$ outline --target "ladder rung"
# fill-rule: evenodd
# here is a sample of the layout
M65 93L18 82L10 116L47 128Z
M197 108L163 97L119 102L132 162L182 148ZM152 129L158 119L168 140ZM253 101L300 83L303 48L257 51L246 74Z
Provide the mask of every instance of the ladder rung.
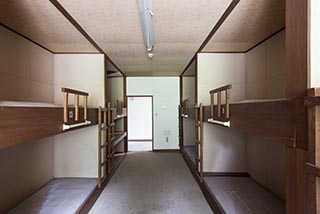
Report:
M107 127L101 127L101 130L107 130L109 128Z
M115 126L115 123L111 123L110 126L110 127Z
M197 139L195 139L196 144L198 144L198 145L202 143Z
M198 162L200 162L200 158L197 157L196 160Z
M200 127L201 125L198 121L196 124L197 127Z
M107 146L109 144L107 143L103 144L99 147L102 148L103 148Z
M108 161L104 161L101 163L101 167L105 165L107 162Z

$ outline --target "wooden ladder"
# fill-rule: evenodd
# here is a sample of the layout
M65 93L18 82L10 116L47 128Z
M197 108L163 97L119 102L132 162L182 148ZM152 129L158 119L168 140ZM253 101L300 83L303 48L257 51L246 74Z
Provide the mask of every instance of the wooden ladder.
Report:
M107 114L108 110L105 108L99 107L98 110L98 187L100 188L102 184L102 183L106 178L108 174L107 171L107 149L109 145L108 146L107 135L108 130L107 121Z
M195 141L196 145L195 154L195 162L196 172L198 173L200 182L202 183L203 181L203 107L201 103L200 104L198 107L196 104L195 109Z

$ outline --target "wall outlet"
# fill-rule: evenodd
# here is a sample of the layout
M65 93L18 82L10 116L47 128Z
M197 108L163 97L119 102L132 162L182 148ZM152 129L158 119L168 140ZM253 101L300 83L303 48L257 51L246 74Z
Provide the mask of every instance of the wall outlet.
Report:
M166 137L166 143L169 143L169 137Z

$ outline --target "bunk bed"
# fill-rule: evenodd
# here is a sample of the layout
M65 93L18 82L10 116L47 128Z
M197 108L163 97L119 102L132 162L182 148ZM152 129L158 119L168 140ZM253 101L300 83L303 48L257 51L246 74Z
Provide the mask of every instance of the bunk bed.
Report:
M88 108L87 105L89 94L84 92L66 88L62 88L64 98L63 102L63 106L45 103L27 102L0 101L0 127L1 131L0 136L0 150L14 145L37 140L46 137L52 136L61 133L97 124L97 114L98 112L96 108ZM69 98L69 94L74 94L74 105L68 105ZM83 106L80 106L79 101L79 96L83 96Z
M230 102L231 85L227 85L210 91L211 105L203 107L203 122L235 129L245 133L260 136L267 139L285 144L291 147L296 147L304 149L307 149L307 134L306 130L307 123L305 115L307 112L304 106L304 99L289 99L285 98L279 99L244 100L235 102ZM188 112L194 112L194 106L188 106ZM195 119L194 114L188 114L189 119ZM299 114L297 116L296 112L303 112Z
M127 132L123 131L115 131L116 122L121 119L127 117L126 110L123 106L122 102L117 101L117 107L114 109L109 101L106 108L99 107L98 112L98 187L101 188L103 183L112 173L124 158L125 153L117 152L116 148L120 145L127 136Z

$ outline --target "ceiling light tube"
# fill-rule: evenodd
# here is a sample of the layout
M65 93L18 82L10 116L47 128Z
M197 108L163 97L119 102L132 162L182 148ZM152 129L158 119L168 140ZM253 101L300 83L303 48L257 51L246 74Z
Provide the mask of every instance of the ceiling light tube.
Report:
M154 14L153 9L153 0L137 0L140 17L141 25L144 41L146 47L148 52L151 52L154 46L154 27L153 18Z

